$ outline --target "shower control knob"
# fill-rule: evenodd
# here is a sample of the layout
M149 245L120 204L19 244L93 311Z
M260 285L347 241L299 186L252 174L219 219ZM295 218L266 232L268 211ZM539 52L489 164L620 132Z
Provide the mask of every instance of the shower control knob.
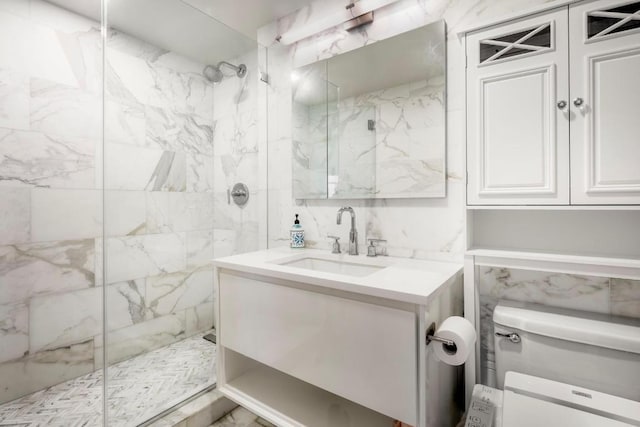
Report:
M576 107L580 107L584 104L584 100L582 98L578 97L579 98L575 98L573 102Z
M232 198L235 204L241 207L245 205L249 198L249 189L245 184L241 183L236 183L232 189L227 190L228 202L229 204Z
M562 100L557 103L557 105L558 109L562 110L566 108L567 106L567 102L563 100Z

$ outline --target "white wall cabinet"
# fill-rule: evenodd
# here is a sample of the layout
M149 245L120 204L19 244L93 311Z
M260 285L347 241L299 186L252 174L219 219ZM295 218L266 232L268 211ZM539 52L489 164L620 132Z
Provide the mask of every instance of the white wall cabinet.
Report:
M583 2L467 34L467 164L468 176L467 199L469 205L597 205L640 204L640 54L640 2L622 2L618 0L600 0Z
M571 200L573 204L640 204L640 2L624 3L603 0L576 5L570 8L570 73L572 105L574 115L571 126Z

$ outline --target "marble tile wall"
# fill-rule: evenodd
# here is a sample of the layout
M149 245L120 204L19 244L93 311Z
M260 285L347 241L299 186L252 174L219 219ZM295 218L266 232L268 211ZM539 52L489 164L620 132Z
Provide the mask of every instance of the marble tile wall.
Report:
M640 281L539 271L480 266L478 270L479 279L480 311L481 376L483 384L494 385L496 372L492 317L495 306L501 299L539 304L547 306L636 318L640 318Z
M253 249L257 231L256 203L236 211L227 204L226 190L239 180L254 179L252 171L257 168L257 131L256 120L257 50L239 58L230 58L229 62L247 64L248 74L243 80L230 75L217 85L207 81L202 74L204 65L116 31L111 31L106 42L105 145L104 171L105 201L105 272L109 363L120 361L157 347L166 345L213 326L213 273L210 260L215 257ZM97 339L95 361L101 361L102 343ZM256 187L255 182L247 182L251 189ZM230 237L230 243L217 235Z
M96 241L102 235L103 217L100 158L102 149L101 120L102 43L99 24L69 13L40 0L25 0L20 2L0 1L0 402L6 402L33 391L94 371L94 337L102 332L102 291L98 286Z
M249 70L246 78L229 77L216 87L202 76L204 65L111 29L106 37L104 71L104 142L102 137L103 47L99 24L40 0L0 1L0 403L100 368L103 363L103 288L106 299L108 363L117 362L213 327L213 276L211 258L259 248L259 203L267 195L258 193L258 50L228 61L246 63ZM226 190L238 180L248 183L253 200L243 210L227 203Z
M331 248L327 235L333 234L347 238L347 226L338 227L335 223L336 210L342 205L353 205L357 214L360 245L364 245L366 236L387 238L389 255L408 257L435 257L460 260L465 249L465 162L465 92L464 50L463 41L456 33L463 27L478 21L487 21L549 1L545 0L472 0L463 2L448 0L402 0L376 11L375 22L359 31L349 32L334 28L289 46L280 45L274 41L277 35L323 19L343 5L339 0L319 0L258 30L259 42L269 48L269 72L271 80L268 93L268 149L260 154L269 171L268 236L270 246L285 245L294 214L299 213L306 232L307 243L312 247ZM292 69L354 49L439 20L446 20L448 37L447 46L447 122L447 178L445 199L392 199L369 201L338 200L330 201L297 201L292 194L292 162L291 73Z
M327 110L323 104L307 105L295 102L292 121L293 161L293 183L294 197L327 197L327 174L328 160L327 141L328 117Z
M378 137L382 136L376 131L369 130L368 121L373 120L378 124L379 104L365 96L353 97L342 100L335 106L334 124L335 131L330 134L328 150L329 156L333 155L331 167L335 172L334 183L335 187L328 195L338 197L369 197L376 192L376 168ZM342 143L349 140L348 144Z
M265 246L264 239L259 238L261 234L266 234L261 221L266 221L266 215L260 215L262 205L266 205L266 190L260 169L259 158L260 139L264 137L266 124L257 122L259 115L264 113L263 98L260 94L260 86L266 86L259 79L258 73L265 68L266 58L264 49L258 48L239 57L228 59L233 64L246 64L248 74L242 79L230 75L217 85L214 100L214 183L215 211L213 217L215 233L215 257L256 250ZM240 207L229 201L227 193L238 181L248 185L250 195L248 203L244 206Z
M338 132L340 136L328 150L337 150L338 180L334 196L342 198L357 197L396 198L400 195L410 196L442 194L444 183L443 179L444 147L441 143L445 125L443 109L444 82L441 75L431 79L419 81L340 100L338 111ZM368 120L374 120L376 131L368 130Z

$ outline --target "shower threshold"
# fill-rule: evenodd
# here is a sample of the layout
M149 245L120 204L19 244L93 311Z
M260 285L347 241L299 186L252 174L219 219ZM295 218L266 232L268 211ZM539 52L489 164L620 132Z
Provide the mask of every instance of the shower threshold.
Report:
M128 427L139 425L188 399L195 394L212 387L216 383L215 371L216 345L202 338L211 330L107 367L107 388L108 426ZM103 426L103 398L104 386L102 369L0 405L0 425L19 425L23 427L46 427Z

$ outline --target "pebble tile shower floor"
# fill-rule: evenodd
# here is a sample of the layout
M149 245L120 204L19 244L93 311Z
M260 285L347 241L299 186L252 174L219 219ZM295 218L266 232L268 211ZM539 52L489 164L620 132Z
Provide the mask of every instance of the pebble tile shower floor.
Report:
M134 427L216 382L215 367L216 345L202 338L203 333L176 343L113 365L108 368L108 426ZM53 427L102 426L103 396L103 372L100 370L9 402L0 406L0 426L38 427L42 426Z

